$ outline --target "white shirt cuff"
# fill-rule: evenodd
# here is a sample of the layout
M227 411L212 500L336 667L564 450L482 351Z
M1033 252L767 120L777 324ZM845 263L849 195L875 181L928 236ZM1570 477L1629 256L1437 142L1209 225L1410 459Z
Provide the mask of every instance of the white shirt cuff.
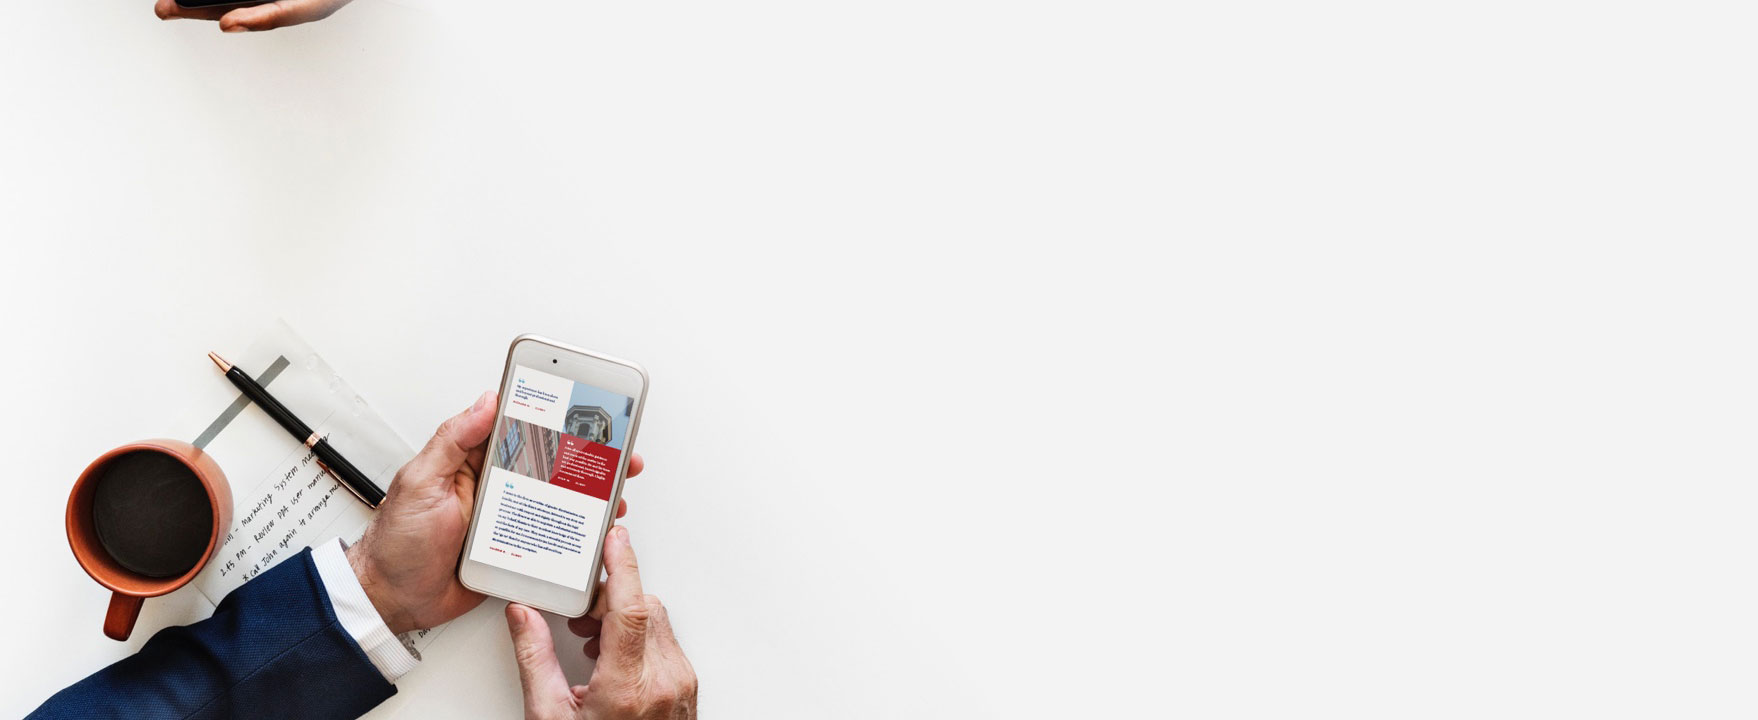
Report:
M419 664L419 660L388 627L371 603L347 559L340 537L313 546L312 558L339 621L387 681L393 684Z

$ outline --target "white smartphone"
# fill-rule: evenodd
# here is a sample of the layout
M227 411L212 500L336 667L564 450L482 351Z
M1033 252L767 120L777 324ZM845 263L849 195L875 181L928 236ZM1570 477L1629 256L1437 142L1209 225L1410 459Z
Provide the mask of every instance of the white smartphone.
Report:
M599 579L604 538L612 523L629 464L648 384L647 374L637 365L537 336L521 335L511 344L501 384L497 417L477 486L475 509L459 566L459 579L466 588L560 615L575 617L585 614Z

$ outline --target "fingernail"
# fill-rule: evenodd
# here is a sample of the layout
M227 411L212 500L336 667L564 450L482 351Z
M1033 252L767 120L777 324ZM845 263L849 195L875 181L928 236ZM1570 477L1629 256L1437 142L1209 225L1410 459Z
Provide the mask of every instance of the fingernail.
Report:
M521 609L515 608L510 614L511 626L514 631L522 630L525 624L526 620L524 613Z
M474 404L471 409L472 412L479 411L487 405L492 392L493 391L487 391L482 394Z
M612 531L616 536L617 541L625 545L629 543L628 533L625 527L619 525L614 526Z
M247 32L248 28L240 24L222 28L223 32L228 33L238 33Z

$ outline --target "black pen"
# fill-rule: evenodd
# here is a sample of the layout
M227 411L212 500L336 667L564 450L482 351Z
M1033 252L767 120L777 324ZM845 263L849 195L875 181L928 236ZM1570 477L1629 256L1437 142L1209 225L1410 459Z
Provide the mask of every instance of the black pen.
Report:
M313 451L322 467L338 480L340 484L369 506L375 508L382 502L385 496L378 488L329 444L244 372L214 353L209 351L208 356L242 392L292 435Z

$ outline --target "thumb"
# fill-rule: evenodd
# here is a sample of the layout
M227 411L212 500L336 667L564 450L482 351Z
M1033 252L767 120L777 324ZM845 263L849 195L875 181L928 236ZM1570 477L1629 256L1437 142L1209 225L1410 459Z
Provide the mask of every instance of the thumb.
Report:
M350 0L277 0L266 4L232 10L221 17L220 26L223 32L263 31L325 19Z
M608 610L603 619L601 633L599 637L601 652L595 674L602 668L621 673L626 677L640 677L645 661L646 639L651 613L644 598L636 558L625 527L613 526L607 537L604 549L604 563L609 576L605 586L600 591L607 599Z
M472 407L442 423L422 450L399 471L395 483L424 488L448 481L463 467L471 452L486 442L493 427L497 394L491 391L483 394Z
M506 612L524 695L526 718L546 717L557 705L570 702L572 691L560 667L554 648L549 626L536 611L516 603L508 603Z

